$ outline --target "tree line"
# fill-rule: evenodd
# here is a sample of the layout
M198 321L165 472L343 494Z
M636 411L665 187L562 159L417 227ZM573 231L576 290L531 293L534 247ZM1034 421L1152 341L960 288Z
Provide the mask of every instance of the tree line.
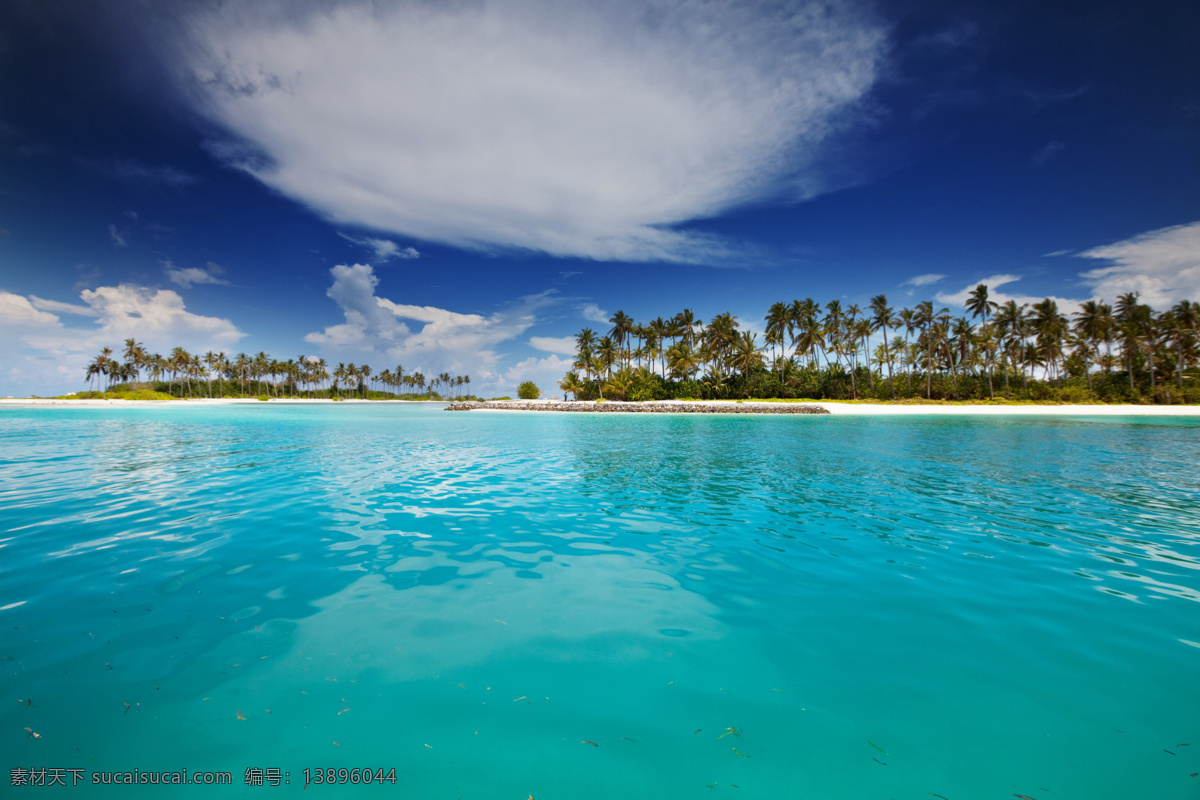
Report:
M375 373L368 364L338 363L331 371L325 359L304 355L283 361L261 352L255 355L240 353L232 357L223 352L195 354L176 346L168 356L148 352L142 344L133 339L126 339L123 351L119 357L107 346L87 366L85 380L91 386L94 380L97 392L104 381L105 390L140 388L143 374L148 378L153 390L180 397L268 396L277 397L387 399L397 397L439 396L440 386L458 397L470 386L470 376L453 376L445 372L430 378L418 371L407 374L401 365ZM395 393L376 390L379 383Z
M939 399L962 400L997 399L1078 402L1200 402L1197 368L1200 336L1200 305L1187 299L1160 313L1140 301L1138 292L1120 295L1114 304L1090 299L1068 316L1052 298L1025 304L990 301L986 284L970 290L962 317L926 301L896 311L883 293L872 298L866 309L833 300L822 306L811 299L775 302L766 313L763 343L728 313L718 314L706 324L689 310L640 324L619 310L609 319L612 328L601 335L586 327L575 336L576 351L571 369L558 385L578 399L644 400L682 398Z

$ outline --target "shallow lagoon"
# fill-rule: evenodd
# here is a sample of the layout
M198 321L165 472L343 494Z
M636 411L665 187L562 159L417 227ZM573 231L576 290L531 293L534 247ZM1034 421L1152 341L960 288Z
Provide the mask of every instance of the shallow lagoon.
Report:
M1195 420L1043 418L732 417L446 413L434 405L262 406L0 410L0 746L5 768L155 769L231 771L233 786L28 788L29 792L95 796L228 797L301 793L305 768L396 768L396 784L307 788L340 796L447 798L949 798L1194 798L1200 790L1200 741L1200 426ZM276 788L244 785L246 768L280 768L292 783Z

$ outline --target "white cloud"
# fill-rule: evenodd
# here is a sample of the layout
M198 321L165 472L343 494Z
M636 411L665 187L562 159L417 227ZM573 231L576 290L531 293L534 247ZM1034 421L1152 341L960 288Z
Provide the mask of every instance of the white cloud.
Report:
M1073 252L1068 249L1061 249L1049 253L1043 254L1043 257L1059 257L1071 254Z
M34 307L42 311L92 317L99 316L99 312L91 306L74 304L40 298L34 295L29 295L29 301Z
M536 349L556 354L573 356L576 352L576 345L574 337L563 337L559 338L551 337L539 337L535 336L530 338L529 343Z
M1082 272L1081 276L1091 287L1095 294L1111 303L1119 295L1131 292L1140 292L1142 302L1159 309L1164 309L1183 299L1196 300L1200 297L1200 221L1166 228L1145 233L1126 240L1098 247L1079 253L1079 257L1110 261L1113 265Z
M1021 280L1021 276L1009 274L1001 274L983 278L973 282L956 292L939 292L935 298L937 303L959 308L964 308L969 295L980 283L988 287L988 299L998 304L1004 304L1011 300L1016 301L1018 305L1026 304L1031 305L1048 298L1040 296L1012 293L1001 291L1000 288ZM1083 300L1075 298L1065 298L1052 295L1048 297L1056 302L1063 313L1073 313Z
M50 326L58 326L59 318L53 314L37 309L29 298L0 290L0 325L9 326L25 326L29 325Z
M498 383L499 391L510 396L515 396L516 390L521 382L532 380L546 397L563 397L565 393L559 388L558 383L572 367L571 359L565 359L555 355L542 358L530 357L507 369Z
M582 306L579 309L581 315L585 320L600 324L608 324L611 315L601 309L597 304L590 303Z
M886 30L854 3L716 3L687 0L561 4L550 0L516 0L504 3L355 2L296 11L295 6L257 1L212 4L189 25L180 74L203 113L229 131L234 139L212 143L214 153L335 221L468 248L518 248L587 258L710 262L739 255L739 248L719 238L678 229L680 224L778 194L807 197L821 192L822 153L833 134L856 122L855 109L876 81L886 52Z
M218 277L224 273L224 269L214 262L208 262L205 268L178 268L169 260L162 262L168 279L173 283L185 289L191 288L195 285L200 284L229 285L229 281Z
M412 247L400 248L396 243L390 240L379 238L356 238L343 233L338 233L341 237L361 246L366 247L374 251L376 261L380 262L395 258L407 260L419 258L421 253Z
M946 277L946 275L929 273L915 276L901 283L900 286L905 286L920 287L937 283Z
M19 323L15 326L0 326L0 374L5 377L5 393L26 394L57 394L83 388L85 367L88 360L106 346L118 350L126 338L134 338L145 344L150 351L165 352L178 345L198 352L227 349L244 336L229 320L198 315L188 311L177 292L123 284L82 291L80 297L85 306L0 292L0 320ZM71 328L63 326L58 317L34 306L76 315L95 317L94 326Z
M108 228L113 245L117 247L129 247L125 238L128 232L119 231L114 224L109 224Z
M336 360L353 357L385 358L388 362L379 368L392 368L399 362L407 373L419 371L429 375L444 371L472 376L472 392L498 389L492 382L501 378L499 371L502 357L496 345L516 339L538 321L537 311L553 302L547 293L526 296L490 315L464 314L435 307L401 304L375 294L379 281L371 265L337 265L330 270L334 282L326 294L341 307L345 322L306 335L308 343L331 350Z

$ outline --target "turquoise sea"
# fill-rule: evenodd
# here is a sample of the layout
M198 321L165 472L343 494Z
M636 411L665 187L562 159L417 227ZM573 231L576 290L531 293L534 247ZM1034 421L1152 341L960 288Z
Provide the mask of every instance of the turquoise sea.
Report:
M1184 419L601 415L444 412L438 405L249 405L220 407L0 409L0 701L0 795L181 798L287 796L610 800L614 798L805 798L837 800L1200 798L1200 421ZM228 771L227 786L93 786L103 772ZM67 786L12 785L54 769Z

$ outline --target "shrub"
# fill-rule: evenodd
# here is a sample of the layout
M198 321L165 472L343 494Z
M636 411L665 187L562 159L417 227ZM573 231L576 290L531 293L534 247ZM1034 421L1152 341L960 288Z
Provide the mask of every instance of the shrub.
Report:
M538 399L541 393L535 383L531 381L525 381L519 385L517 394L520 399L527 400L534 400Z
M261 394L263 395L259 395L257 399L261 401L265 402L269 400L269 396L265 394Z

